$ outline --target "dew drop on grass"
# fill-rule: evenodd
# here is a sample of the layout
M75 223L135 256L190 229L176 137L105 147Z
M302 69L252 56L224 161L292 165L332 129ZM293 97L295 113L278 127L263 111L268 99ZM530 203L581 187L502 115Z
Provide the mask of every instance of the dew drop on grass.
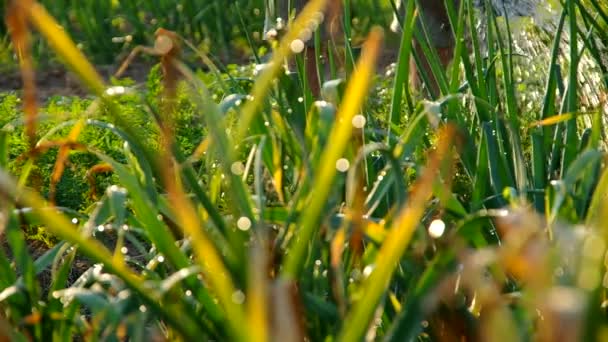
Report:
M290 47L291 51L295 54L301 53L304 50L305 46L304 42L300 39L295 39L290 43Z
M347 172L350 166L350 165L349 161L345 158L341 158L336 161L336 169L340 172Z
M98 224L97 229L99 232L104 232L105 228L104 225L99 225Z
M304 98L302 97L298 97L297 101L300 103L302 103L304 100Z
M446 227L444 222L440 219L437 219L432 221L428 229L429 235L434 238L439 238L444 234L445 230Z
M374 268L374 265L368 265L364 268L363 272L363 276L366 278L370 276Z
M127 254L128 252L128 248L126 247L122 247L121 249L121 253L123 254Z
M159 255L157 258L157 260L159 263L163 263L165 260L164 256L163 255Z
M113 86L115 87L111 87L106 90L106 93L108 96L121 95L126 93L126 88L122 86Z
M77 218L72 218L71 221L73 224L78 224L78 222L79 222Z
M190 290L186 290L185 293L186 296L192 296L192 291Z
M242 217L240 217L237 221L237 226L240 230L245 231L249 230L250 229L252 224L250 219L248 217L244 216Z
M301 31L300 39L303 41L307 41L311 39L312 35L312 31L309 29L305 29Z
M242 162L240 161L235 161L231 166L231 172L235 175L239 176L243 174L245 169L245 168Z
M327 101L325 101L319 100L321 101L316 101L315 100L314 105L320 108L324 108L330 105L329 104Z
M243 304L245 300L245 295L242 291L238 290L232 294L232 301L236 304Z
M139 307L139 311L143 313L147 312L147 307L144 305L140 305Z
M355 115L352 120L352 124L354 128L361 129L365 126L366 122L366 119L364 115L358 114L359 115Z

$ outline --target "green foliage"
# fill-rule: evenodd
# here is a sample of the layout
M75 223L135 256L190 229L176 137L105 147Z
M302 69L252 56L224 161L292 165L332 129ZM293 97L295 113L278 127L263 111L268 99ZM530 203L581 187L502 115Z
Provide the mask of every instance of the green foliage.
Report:
M14 94L0 94L0 229L3 233L0 257L0 336L15 340L125 339L238 340L296 339L327 340L435 340L444 337L485 339L600 339L608 324L603 303L605 270L608 170L605 166L604 100L594 101L598 92L606 92L604 32L598 29L608 24L603 6L567 0L554 32L535 32L543 52L529 57L515 51L518 40L507 21L472 9L470 0L448 11L459 42L451 68L443 71L429 42L422 43L442 93L438 99L424 101L408 87L414 15L403 18L404 31L396 63L377 76L371 73L380 33L374 30L356 68L347 67L346 78L325 83L326 102L314 102L301 73L286 73L280 64L228 66L219 70L206 59L205 71L193 72L183 64L176 99L164 98L162 70L154 66L142 90L128 81L116 80L111 92L87 73L85 60L65 60L96 91L90 99L52 97L40 112L38 144L62 142L82 125L57 188L56 207L47 202L59 146L41 149L37 155L28 154L19 98ZM239 32L216 23L233 20L219 2L182 3L184 18L173 15L173 1L109 1L61 15L66 0L48 4L60 19L78 21L84 41L92 43L128 23L143 35L148 33L149 13L164 13L155 25L179 29L198 39L211 32L210 45L221 51L238 40ZM34 250L27 238L39 233L52 234L54 246L42 252ZM387 18L348 21L346 32L364 32L367 25ZM109 167L94 177L98 196L91 194L90 170L101 162ZM273 57L280 62L291 53L289 39L280 43ZM368 0L352 7L354 14L387 4ZM311 10L293 24L302 30L315 17ZM131 13L108 22L102 14L126 9ZM474 28L481 15L488 26L483 39ZM161 129L170 115L173 132L167 137ZM345 42L346 59L354 63L351 43ZM469 33L470 51L465 47L464 32ZM174 112L162 113L171 99ZM85 24L84 14L97 19ZM305 68L299 57L296 70Z

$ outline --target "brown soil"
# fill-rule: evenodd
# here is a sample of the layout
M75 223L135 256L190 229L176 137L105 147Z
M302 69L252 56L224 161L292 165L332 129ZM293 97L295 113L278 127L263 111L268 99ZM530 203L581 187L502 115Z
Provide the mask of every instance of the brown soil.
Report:
M93 266L93 263L86 257L78 253L72 264L68 278L68 286L75 282L83 273ZM52 248L43 241L32 239L26 239L26 244L29 253L34 261ZM117 234L113 231L107 231L97 235L96 239L102 243L109 251L115 251L117 240ZM51 269L48 267L38 274L37 277L43 296L46 296L50 287L52 280ZM128 247L128 252L126 256L141 263L145 262L145 258L139 254L136 247L127 239L123 246ZM4 253L11 261L13 259L11 249L4 235L0 233L0 253Z
M51 66L41 70L36 70L36 75L37 95L38 101L42 104L46 103L51 96L84 96L90 94L73 73L60 66ZM15 91L21 91L22 87L22 80L19 70L15 70L4 73L0 79L0 92ZM151 66L143 63L133 63L126 71L123 77L128 77L139 83L145 81L147 75ZM99 66L97 69L100 75L107 81L118 68L115 66Z
M41 105L47 103L49 98L53 96L85 96L90 93L77 78L74 74L61 65L53 65L36 70L37 99ZM22 86L22 80L19 70L12 70L3 73L0 77L0 92L15 91L21 92ZM145 81L152 65L144 62L134 61L128 68L122 77L128 77L134 80L137 84ZM398 52L396 48L392 47L384 49L378 64L378 72L384 72L384 68L391 63L396 61ZM98 66L97 71L105 80L109 80L113 73L118 69L118 65L110 65L106 66ZM244 59L238 62L246 63Z

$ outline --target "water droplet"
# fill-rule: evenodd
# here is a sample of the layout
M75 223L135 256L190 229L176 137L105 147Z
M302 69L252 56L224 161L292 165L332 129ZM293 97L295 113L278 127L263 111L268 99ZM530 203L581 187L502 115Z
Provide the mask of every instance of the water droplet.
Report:
M291 51L295 54L301 53L304 50L305 46L304 42L300 39L295 39L290 43L290 47Z
M72 218L71 221L73 224L78 224L78 222L79 222L77 218Z
M243 174L245 169L245 168L242 162L238 161L235 161L231 166L231 172L235 175L239 176Z
M245 300L245 295L242 291L238 290L232 294L232 301L236 304L243 304Z
M126 247L122 247L120 251L121 251L122 254L127 254L128 252L128 248Z
M365 267L363 271L363 276L366 278L370 276L374 268L374 265L369 265Z
M111 87L106 90L106 94L109 96L120 95L126 93L126 88L122 86L113 86L115 87Z
M366 122L366 120L365 116L359 114L353 117L352 122L353 127L358 128L356 129L361 129L365 126Z
M310 40L312 36L312 31L309 29L307 28L301 31L300 38L302 41L306 41Z
M237 226L240 230L245 231L249 230L251 227L252 223L250 219L248 217L244 216L242 217L240 217L237 221Z
M130 296L131 292L128 290L123 290L119 292L117 296L118 296L119 299L126 299Z
M157 260L159 263L163 263L165 260L165 259L163 255L159 255L158 257L157 255Z
M349 170L350 164L348 160L344 158L341 158L336 161L336 169L340 172L345 172Z
M140 305L139 307L139 311L143 313L147 312L147 307L144 305Z
M278 34L277 30L273 29L271 29L266 32L266 39L268 40L272 40L276 38Z
M98 225L97 229L99 232L103 232L105 230L105 226L103 225Z
M434 238L439 238L444 234L446 226L444 222L440 219L437 219L432 221L428 229L429 235Z

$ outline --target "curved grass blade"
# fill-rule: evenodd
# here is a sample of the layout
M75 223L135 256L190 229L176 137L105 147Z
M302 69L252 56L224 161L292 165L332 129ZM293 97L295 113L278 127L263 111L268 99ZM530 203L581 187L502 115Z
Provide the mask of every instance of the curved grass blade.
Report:
M343 156L349 144L353 129L352 122L353 117L359 112L373 76L376 60L378 56L383 35L381 29L373 29L364 47L362 56L345 92L344 98L338 111L336 121L328 139L331 143L321 157L320 167L314 177L314 183L310 192L312 196L308 198L309 204L304 210L298 223L298 235L291 248L283 265L282 277L296 280L306 260L306 253L310 240L314 234L323 216L323 210L331 191L333 182L337 172L335 166L337 160Z
M241 116L235 140L238 145L246 136L247 132L264 101L273 81L282 70L284 60L291 55L292 51L290 46L292 42L298 39L304 29L310 28L311 24L318 21L318 14L325 8L326 0L310 0L304 8L299 16L294 20L285 36L281 41L278 48L274 52L272 59L254 84L250 94L254 100L246 102L241 112Z
M365 280L360 298L346 319L338 336L338 341L358 341L363 339L381 299L387 288L398 263L409 244L415 230L418 226L426 208L427 202L433 191L433 185L438 174L447 164L451 166L452 162L451 154L454 141L455 129L448 126L440 135L439 143L437 149L430 157L425 171L415 184L413 192L410 196L407 205L401 209L394 222L392 227L379 251L374 263L375 267L369 277Z
M179 304L175 305L160 305L156 293L149 288L145 287L140 277L124 264L115 262L110 252L99 242L85 237L77 233L69 220L64 216L54 211L48 210L43 210L46 206L44 200L37 194L25 188L18 188L14 181L4 171L0 169L0 191L8 198L19 198L20 203L33 208L41 221L46 222L46 229L59 238L78 246L83 253L94 261L103 264L108 271L118 276L134 291L138 293L145 302L175 327L186 338L195 340L202 334L197 324L189 317L179 314L185 310L179 308Z

